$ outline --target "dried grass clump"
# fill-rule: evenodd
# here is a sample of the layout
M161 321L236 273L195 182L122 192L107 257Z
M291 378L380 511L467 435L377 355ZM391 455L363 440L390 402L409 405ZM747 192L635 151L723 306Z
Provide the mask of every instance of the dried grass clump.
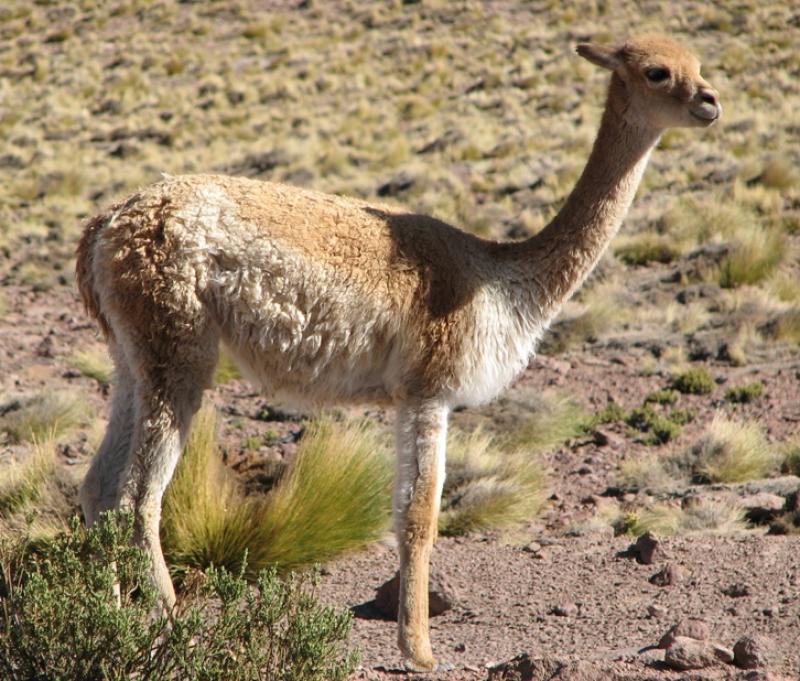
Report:
M113 365L107 351L104 349L99 350L88 350L79 352L72 356L69 363L82 374L99 382L101 385L106 386L110 384L113 371Z
M34 442L57 438L75 426L85 414L86 406L80 398L69 392L57 391L55 392L42 392L31 397L20 400L18 405L13 405L0 419L0 432L4 432L11 442L17 443L24 441Z
M775 472L779 465L778 457L769 445L760 425L754 421L734 421L717 414L710 424L705 435L691 448L691 453L694 458L694 469L696 477L704 481L730 483L765 477Z
M162 531L165 553L177 568L206 567L212 564L238 570L247 554L247 570L251 577L270 564L289 569L327 560L343 552L359 548L380 537L388 525L392 472L384 445L377 433L362 423L341 423L325 418L310 423L289 469L267 496L247 496L222 462L215 449L216 417L212 406L205 406L197 415L182 458L164 500Z
M510 527L534 519L543 506L547 495L547 479L538 458L520 450L509 451L499 447L490 435L478 429L469 434L453 431L448 438L448 464L443 496L442 511L439 521L439 531L445 535L459 535L473 532Z
M559 446L569 439L583 434L589 420L586 414L573 402L567 398L551 395L546 398L538 399L531 406L531 412L525 421L503 439L503 447L509 450L523 450L529 452L538 452Z
M745 511L735 502L699 499L692 503L682 506L666 503L657 504L631 513L630 522L627 532L636 536L648 531L664 535L709 534L714 535L726 535L748 530Z
M766 230L759 225L754 225L750 229L734 235L730 251L722 260L719 267L718 282L724 288L735 288L742 285L755 285L765 280L774 274L786 254L786 236L776 229Z
M77 479L71 470L57 464L55 438L50 437L34 442L23 458L4 464L0 469L0 536L8 536L10 532L20 531L24 528L34 543L47 540L66 527L67 519L77 510Z

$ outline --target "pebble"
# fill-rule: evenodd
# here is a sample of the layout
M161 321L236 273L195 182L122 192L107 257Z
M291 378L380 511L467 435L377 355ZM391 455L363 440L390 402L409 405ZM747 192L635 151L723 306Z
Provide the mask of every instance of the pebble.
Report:
M768 638L761 635L755 635L753 636L744 636L737 641L733 648L733 661L735 665L743 669L754 669L767 667L771 653L772 644Z
M668 649L678 637L698 640L708 640L710 636L710 628L708 624L705 620L697 618L686 618L678 622L665 633L660 640L657 647L663 649Z
M661 542L657 536L649 530L638 537L633 547L633 551L637 554L640 562L644 564L651 564L657 560L663 552L661 546Z
M650 577L649 582L658 586L672 586L684 580L687 574L685 569L678 565L668 564L661 570Z
M647 609L649 617L653 618L658 619L662 618L666 616L668 612L667 608L663 606L655 604L650 604Z

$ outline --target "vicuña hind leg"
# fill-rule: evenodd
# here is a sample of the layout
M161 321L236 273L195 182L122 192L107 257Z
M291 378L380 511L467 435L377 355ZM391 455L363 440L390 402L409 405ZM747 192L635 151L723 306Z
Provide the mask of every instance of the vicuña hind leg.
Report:
M112 386L111 412L105 435L80 488L80 500L87 525L92 525L101 513L116 507L119 492L120 479L127 466L135 420L134 395L135 383L126 359L118 346L110 341L110 350L115 362L115 371Z
M130 351L136 354L138 372L135 391L136 419L129 463L121 482L119 506L134 512L136 542L147 552L152 561L153 579L162 596L162 604L168 609L175 604L175 593L163 555L159 535L162 498L174 472L194 415L201 403L203 389L209 385L217 357L217 339L210 334L202 338L193 338L189 346L172 345L186 351L185 357L165 357L145 346L131 347Z
M418 671L433 670L436 666L429 639L428 614L428 590L429 562L436 531L441 491L444 479L445 445L447 422L447 408L437 403L404 404L398 409L397 440L397 471L394 503L395 523L400 555L400 598L398 614L398 641L409 669Z

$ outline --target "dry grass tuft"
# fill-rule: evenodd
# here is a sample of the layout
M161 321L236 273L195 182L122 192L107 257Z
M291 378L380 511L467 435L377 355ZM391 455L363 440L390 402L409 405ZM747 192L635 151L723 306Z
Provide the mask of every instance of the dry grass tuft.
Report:
M732 502L700 499L684 507L668 503L656 504L631 513L627 530L633 536L649 531L664 535L708 534L715 535L727 535L748 530L744 509Z
M20 402L18 408L9 411L0 418L0 432L4 432L12 442L31 441L43 441L57 438L75 426L85 414L86 407L83 401L73 393L63 392L43 392Z
M0 470L0 536L24 529L35 543L51 538L66 527L68 518L77 511L77 477L73 471L57 464L55 439L52 433L49 437L35 441L23 459L6 464Z
M266 566L273 565L289 569L327 560L343 552L359 548L378 538L387 528L392 474L384 446L377 433L362 423L338 423L327 418L310 423L288 470L268 496L246 496L215 451L216 416L212 407L206 405L198 414L177 471L165 497L162 525L165 552L171 562L180 568L216 565L239 570L246 552L248 574L255 575Z
M113 364L105 348L102 349L88 350L76 353L70 360L70 364L84 375L94 379L102 385L106 386L110 384L113 371Z
M707 481L730 483L765 477L775 472L779 465L779 458L769 445L760 425L754 421L734 421L717 414L709 425L705 435L691 448L696 476Z
M453 431L448 438L448 468L443 494L442 512L439 521L439 531L445 535L459 535L472 532L511 527L530 520L536 516L543 507L547 494L547 479L538 458L520 450L508 451L498 446L490 435L478 429L469 434Z
M573 402L566 397L551 395L535 401L531 408L531 413L525 421L503 439L503 447L511 451L520 450L531 452L539 452L559 446L569 439L583 434L589 421L587 414Z

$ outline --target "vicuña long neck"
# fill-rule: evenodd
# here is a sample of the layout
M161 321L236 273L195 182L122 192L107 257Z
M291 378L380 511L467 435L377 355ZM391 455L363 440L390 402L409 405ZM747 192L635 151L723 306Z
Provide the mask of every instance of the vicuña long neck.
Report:
M598 134L585 169L561 210L543 230L525 242L511 245L514 274L530 283L529 302L535 309L528 312L549 319L580 285L593 268L618 230L635 194L652 150L659 138L659 131L634 126L626 122L620 108L624 97L623 86L615 77L612 82L606 107Z

